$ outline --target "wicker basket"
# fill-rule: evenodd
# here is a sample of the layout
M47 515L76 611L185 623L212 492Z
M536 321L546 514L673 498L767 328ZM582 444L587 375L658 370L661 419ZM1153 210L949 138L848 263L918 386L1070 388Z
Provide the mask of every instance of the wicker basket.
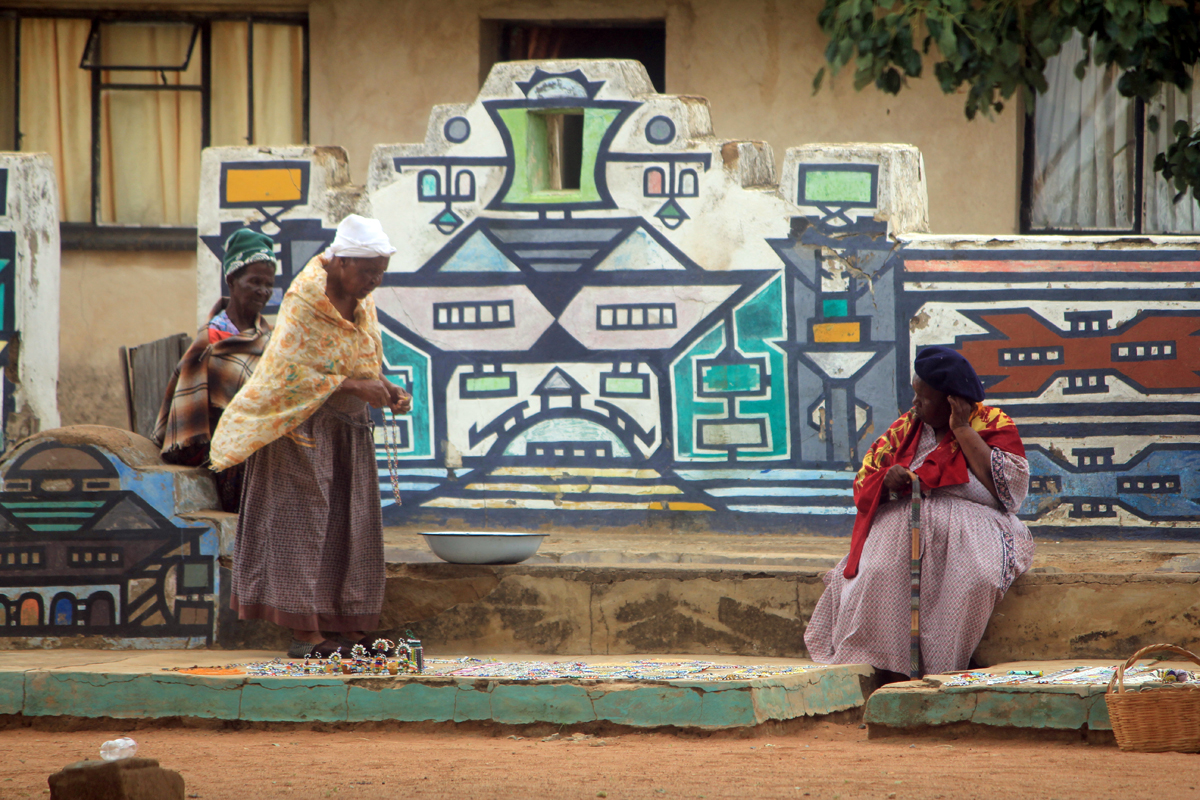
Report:
M1200 666L1200 657L1185 649L1169 644L1154 644L1140 649L1117 669L1110 682L1105 696L1112 728L1121 750L1147 752L1200 752L1200 682L1193 681L1181 684L1166 684L1136 691L1126 691L1124 684L1124 671L1149 654L1159 652L1174 653Z

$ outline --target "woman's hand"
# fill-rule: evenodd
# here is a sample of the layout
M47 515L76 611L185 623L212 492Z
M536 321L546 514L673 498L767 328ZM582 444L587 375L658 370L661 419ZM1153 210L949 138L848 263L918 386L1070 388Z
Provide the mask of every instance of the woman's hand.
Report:
M967 461L970 471L995 498L999 499L992 474L991 459L991 450L979 434L970 424L970 418L975 409L976 404L960 396L948 395L947 399L951 407L950 428Z
M406 414L410 412L412 407L412 396L406 391L397 386L384 378L383 382L389 390L389 401L388 406L390 411L394 414Z
M911 484L911 480L908 468L900 465L893 465L885 475L883 483L886 489L894 492L898 492L909 488Z
M970 418L976 404L962 397L955 395L948 395L947 397L951 410L949 425L951 430L970 427Z
M397 388L389 382L379 379L359 379L347 378L341 385L340 390L349 393L376 408L390 407L393 401L389 386L393 389Z

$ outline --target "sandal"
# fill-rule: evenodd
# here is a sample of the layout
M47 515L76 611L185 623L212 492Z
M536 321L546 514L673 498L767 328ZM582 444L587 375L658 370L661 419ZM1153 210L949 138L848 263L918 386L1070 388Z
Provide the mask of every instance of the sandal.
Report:
M317 644L302 641L293 639L287 651L287 657L292 659L311 658L327 658L343 649L343 643L327 639Z
M338 635L337 641L342 645L343 649L347 652L356 645L361 645L371 654L375 654L374 643L380 639L389 637L378 635L368 635L356 640L343 636Z

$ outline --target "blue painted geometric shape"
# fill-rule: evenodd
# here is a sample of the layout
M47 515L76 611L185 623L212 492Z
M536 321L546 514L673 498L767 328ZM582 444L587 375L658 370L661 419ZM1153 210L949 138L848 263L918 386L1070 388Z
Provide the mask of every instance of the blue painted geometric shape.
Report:
M684 270L684 266L677 258L648 233L644 229L638 228L619 244L594 270L599 271L650 270Z
M520 273L520 269L480 231L476 230L438 270L442 272Z
M645 128L645 135L648 141L653 144L663 145L669 143L675 138L676 130L674 123L669 117L660 115L652 118L647 124Z
M443 133L446 139L454 143L460 143L466 140L470 136L471 128L469 122L466 118L459 116L448 119L443 128Z
M69 599L64 597L59 599L55 604L53 615L54 625L71 625L74 618L74 603Z

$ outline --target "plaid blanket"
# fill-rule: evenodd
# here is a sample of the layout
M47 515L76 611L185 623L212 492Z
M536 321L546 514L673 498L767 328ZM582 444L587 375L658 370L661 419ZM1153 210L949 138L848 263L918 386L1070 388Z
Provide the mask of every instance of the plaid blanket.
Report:
M271 326L260 316L253 333L240 333L212 342L208 325L203 329L181 359L167 388L154 431L154 441L161 446L163 461L188 466L199 466L208 463L210 438L223 411L250 376L261 357L271 334Z
M271 341L253 375L222 415L219 428L214 431L210 451L210 468L220 472L246 460L251 454L292 432L320 408L348 378L380 378L382 369L382 340L374 301L370 296L358 301L353 322L345 320L326 295L326 274L323 255L318 254L293 280L282 301Z

